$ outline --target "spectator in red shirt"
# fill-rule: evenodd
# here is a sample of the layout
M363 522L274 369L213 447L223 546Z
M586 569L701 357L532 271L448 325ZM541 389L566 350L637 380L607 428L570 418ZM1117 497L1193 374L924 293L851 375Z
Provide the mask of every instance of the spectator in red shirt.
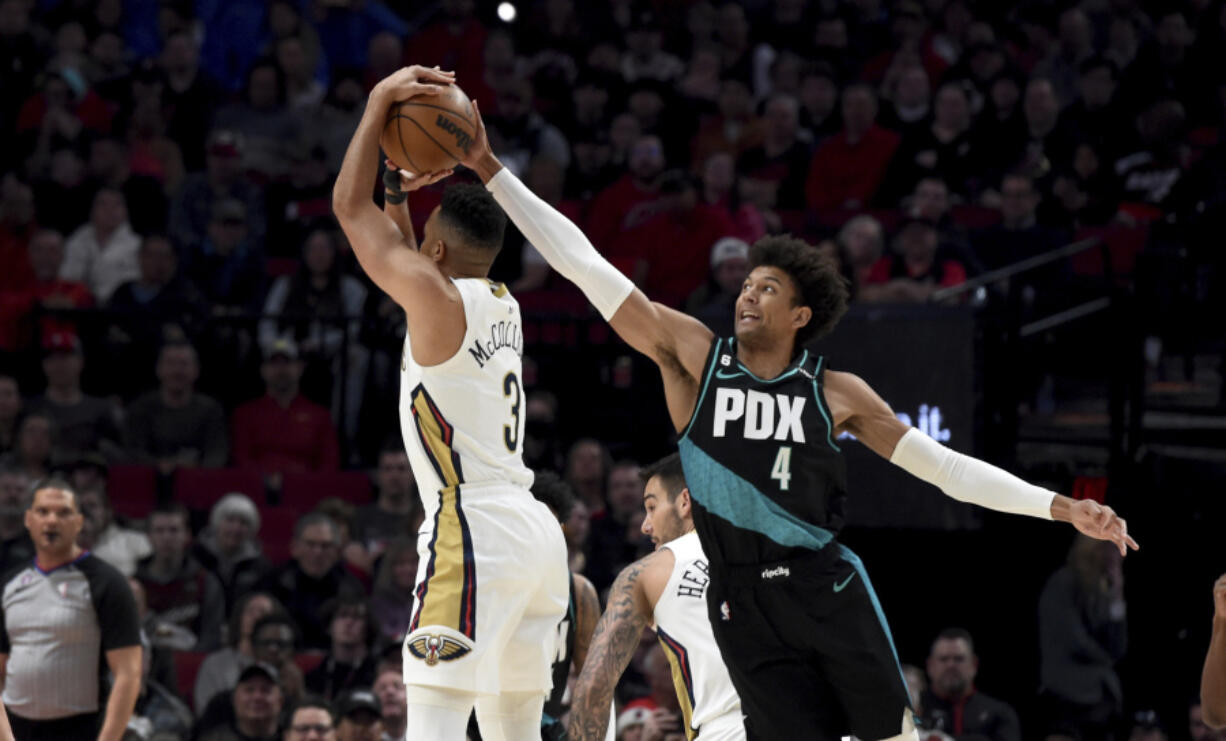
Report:
M699 202L696 186L686 173L674 169L660 178L660 212L642 225L624 232L615 243L614 251L619 254L637 254L636 277L642 276L645 291L667 306L680 307L691 293L704 283L708 271L711 247L722 237L735 235L736 228L726 214L718 208Z
M633 264L633 259L618 261L620 256L610 251L619 234L644 222L654 212L653 208L657 195L657 179L665 165L663 146L660 139L653 135L642 135L635 141L629 154L626 173L597 196L590 208L587 233L595 246L606 254L612 262L624 271Z
M477 80L482 78L484 70L484 49L488 31L475 16L473 3L467 0L447 0L441 3L439 18L410 39L405 46L406 54L405 64L437 65L442 69L455 72L459 80Z
M899 143L898 135L875 124L877 102L874 90L866 84L852 84L843 93L842 110L844 125L842 131L826 140L816 150L809 170L806 193L809 206L820 209L855 208L863 207L872 201Z
M894 255L881 258L872 268L860 292L860 299L867 302L890 303L920 303L928 301L935 289L962 284L967 278L965 268L956 261L940 257L937 251L939 240L935 226L924 219L912 217L904 221L894 240Z
M0 264L7 266L0 278L0 291L18 291L26 289L33 281L33 275L27 256L28 242L36 228L33 189L18 179L15 174L10 173L5 175L0 185Z
M298 391L303 368L296 344L287 337L270 344L261 371L268 392L265 396L242 405L235 410L232 418L234 461L240 467L258 468L269 474L279 474L287 471L332 470L338 468L339 454L337 435L328 409L306 400Z
M0 348L15 350L30 346L33 336L32 313L39 307L45 310L83 308L93 306L93 297L84 283L59 278L59 272L65 256L64 237L57 232L49 230L40 230L30 238L28 253L29 262L34 278L33 284L25 290L0 294ZM45 316L39 328L41 334L47 336L59 331L74 333L72 322Z

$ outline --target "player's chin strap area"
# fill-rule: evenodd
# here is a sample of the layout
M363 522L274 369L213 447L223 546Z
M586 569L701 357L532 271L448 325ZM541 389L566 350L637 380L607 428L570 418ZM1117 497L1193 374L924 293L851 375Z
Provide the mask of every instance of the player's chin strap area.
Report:
M515 176L504 167L488 181L486 187L523 235L557 272L578 286L606 320L610 320L634 288L634 283L600 255L592 244L577 226L534 194Z
M917 477L938 487L951 498L1008 513L1026 515L1051 520L1051 507L1055 493L1030 484L1005 471L985 462L949 449L913 427L905 433L896 446L890 461Z

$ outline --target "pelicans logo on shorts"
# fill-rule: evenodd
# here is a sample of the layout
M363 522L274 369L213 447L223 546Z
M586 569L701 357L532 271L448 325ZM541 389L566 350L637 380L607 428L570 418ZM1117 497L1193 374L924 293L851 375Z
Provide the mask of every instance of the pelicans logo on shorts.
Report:
M424 660L428 666L435 666L441 661L451 661L459 658L469 653L472 648L449 636L434 633L421 635L408 642L409 652L416 658Z

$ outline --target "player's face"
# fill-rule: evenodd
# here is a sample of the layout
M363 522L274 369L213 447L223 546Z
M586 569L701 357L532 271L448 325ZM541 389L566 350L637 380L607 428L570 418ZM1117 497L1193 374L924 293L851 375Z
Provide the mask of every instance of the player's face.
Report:
M83 519L72 494L61 489L45 488L36 492L32 504L26 513L25 524L39 554L57 557L70 553L83 524Z
M768 266L759 266L751 271L742 286L736 305L734 331L737 340L743 343L769 344L793 335L799 326L803 326L803 322L797 323L806 307L796 306L794 283L791 278L779 268Z
M643 497L645 514L641 529L642 533L650 538L656 547L679 537L685 532L685 523L677 507L682 494L670 499L666 487L660 477L654 477L645 484Z

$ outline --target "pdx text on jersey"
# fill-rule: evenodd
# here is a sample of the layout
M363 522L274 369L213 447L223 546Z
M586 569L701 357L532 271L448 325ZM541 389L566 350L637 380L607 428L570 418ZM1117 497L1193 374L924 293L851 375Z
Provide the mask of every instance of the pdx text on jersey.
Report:
M480 336L467 349L480 368L497 352L502 349L510 349L522 357L523 337L522 330L519 323L511 321L500 321L490 325L488 339Z
M714 438L726 437L728 424L740 420L743 424L743 438L750 440L764 440L772 438L777 441L806 442L802 420L806 398L781 394L769 394L757 391L732 388L718 388L716 392L713 433Z

